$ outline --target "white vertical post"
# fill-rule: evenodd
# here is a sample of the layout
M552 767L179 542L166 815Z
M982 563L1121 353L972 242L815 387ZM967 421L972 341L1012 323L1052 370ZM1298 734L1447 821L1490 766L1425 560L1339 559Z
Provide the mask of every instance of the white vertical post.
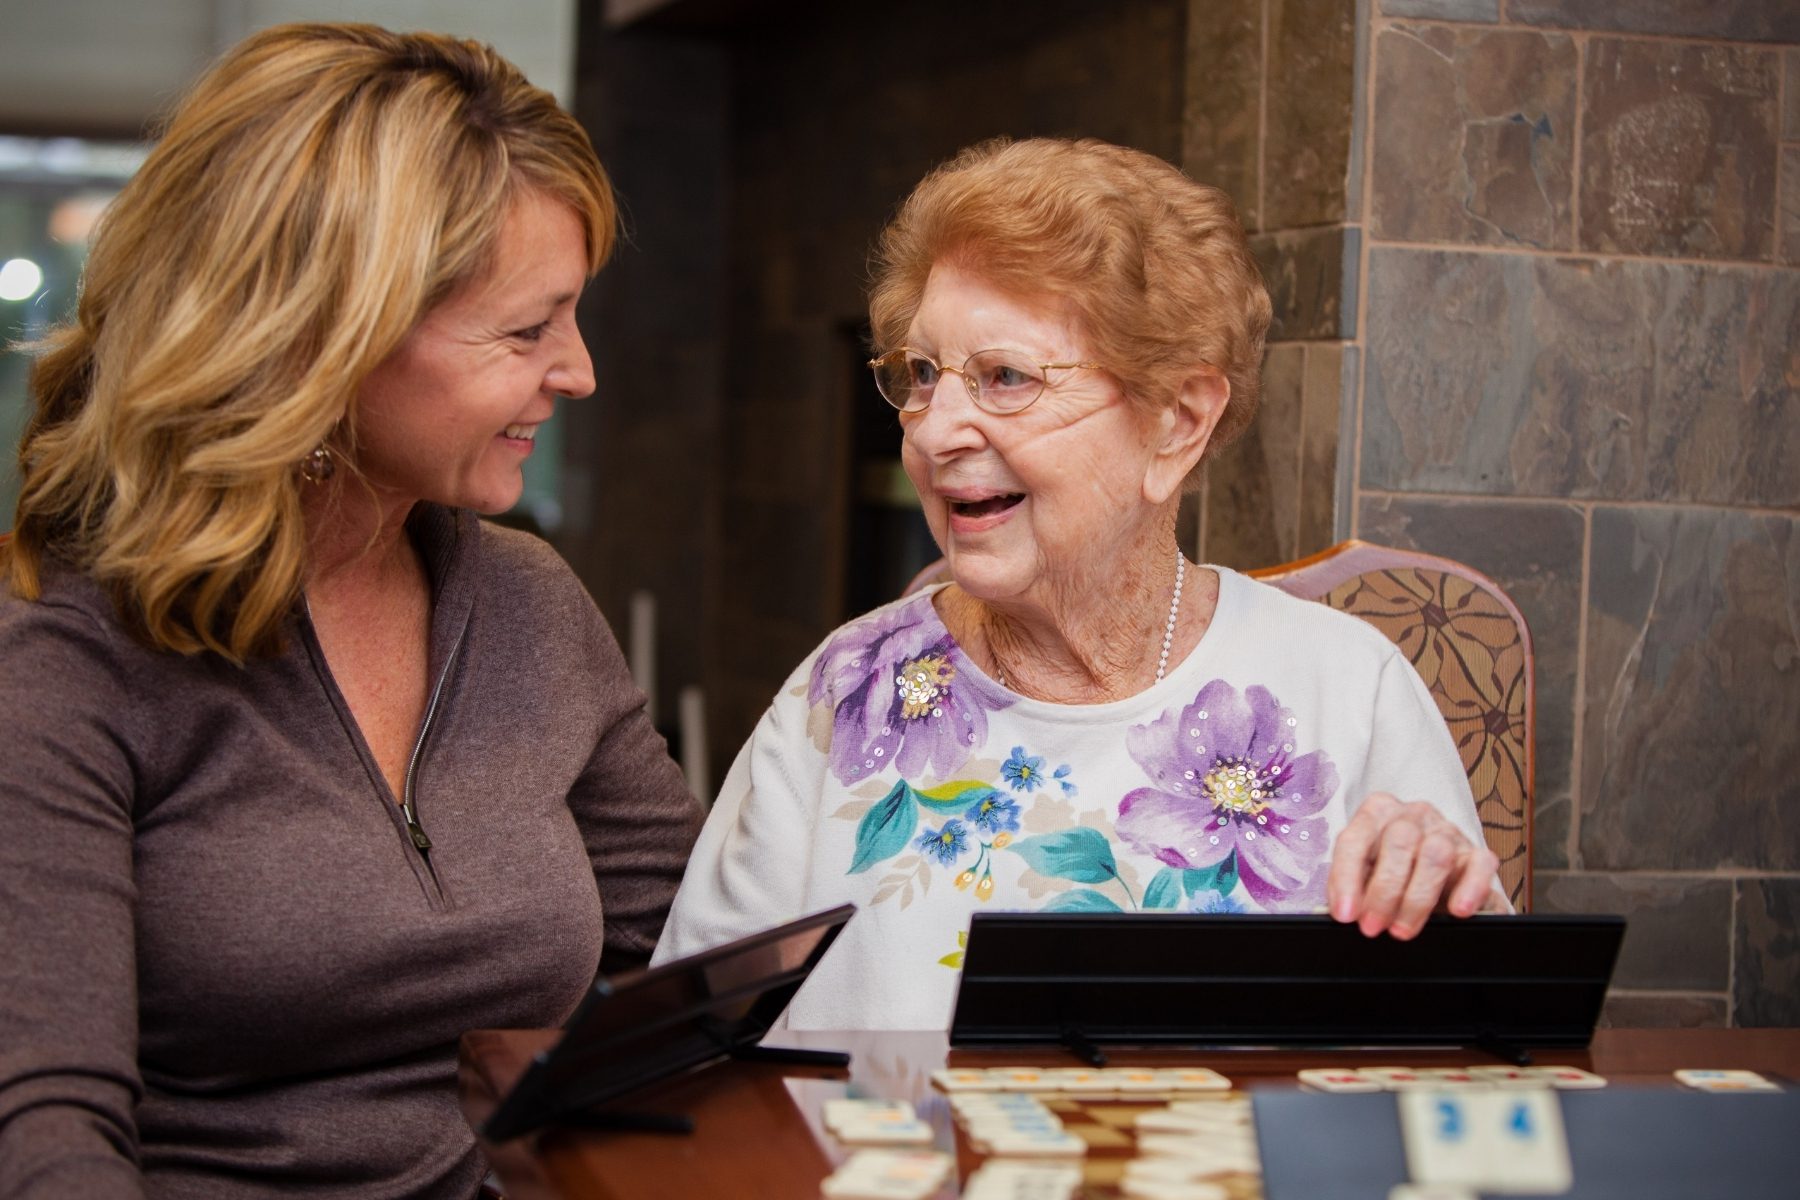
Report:
M681 749L681 766L691 791L706 806L710 807L713 799L709 776L704 690L698 686L691 685L681 688L678 697L678 713Z

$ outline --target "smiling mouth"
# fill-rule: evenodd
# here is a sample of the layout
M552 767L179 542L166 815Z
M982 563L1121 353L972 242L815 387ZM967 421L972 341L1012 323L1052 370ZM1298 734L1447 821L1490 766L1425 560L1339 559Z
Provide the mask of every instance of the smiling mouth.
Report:
M953 514L971 517L984 517L1005 511L1017 505L1025 497L1020 493L1011 493L970 501L950 501L949 506Z
M538 424L514 424L505 427L504 436L509 438L528 441L533 440L538 429Z

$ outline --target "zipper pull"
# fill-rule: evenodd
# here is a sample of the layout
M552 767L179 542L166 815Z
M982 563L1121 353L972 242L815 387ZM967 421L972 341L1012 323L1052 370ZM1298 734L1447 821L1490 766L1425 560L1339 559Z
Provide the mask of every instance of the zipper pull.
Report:
M428 852L433 844L413 814L407 813L406 820L409 835L416 848L422 853Z

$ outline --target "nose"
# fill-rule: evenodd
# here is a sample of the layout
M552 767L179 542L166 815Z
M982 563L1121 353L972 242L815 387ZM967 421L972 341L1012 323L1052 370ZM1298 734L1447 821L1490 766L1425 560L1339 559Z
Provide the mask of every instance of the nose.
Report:
M939 368L940 374L955 374L960 380L964 389L970 400L977 400L979 393L979 385L976 378L960 368L943 366ZM934 401L936 394L936 388L933 392Z
M545 389L555 394L572 398L581 398L594 393L596 382L591 357L578 328L571 327L570 336L564 340L564 350L545 374Z
M945 387L942 382L933 390L930 403L921 411L902 414L903 438L916 450L937 461L944 461L962 452L981 448L986 442L982 421L985 415L974 402L973 381L959 370L942 367L941 374L955 374L965 383L963 388Z

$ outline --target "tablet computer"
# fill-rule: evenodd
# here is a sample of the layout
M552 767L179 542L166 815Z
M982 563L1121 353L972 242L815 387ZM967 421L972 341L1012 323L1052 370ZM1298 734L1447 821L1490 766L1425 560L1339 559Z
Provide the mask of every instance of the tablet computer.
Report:
M728 1058L756 1056L759 1043L856 910L846 904L676 961L609 979L600 977L564 1026L563 1035L555 1045L537 1056L479 1131L488 1140L504 1141L549 1124L562 1122L661 1079ZM805 1061L845 1061L824 1051ZM801 1052L778 1051L767 1057L797 1058Z
M1369 937L1324 915L976 913L972 919L950 1037L954 1045L1065 1042L1077 1048L1099 1042L1212 1045L1478 1045L1516 1058L1515 1048L1585 1046L1591 1040L1625 928L1622 916L1498 915L1467 918L1433 917L1412 941Z

